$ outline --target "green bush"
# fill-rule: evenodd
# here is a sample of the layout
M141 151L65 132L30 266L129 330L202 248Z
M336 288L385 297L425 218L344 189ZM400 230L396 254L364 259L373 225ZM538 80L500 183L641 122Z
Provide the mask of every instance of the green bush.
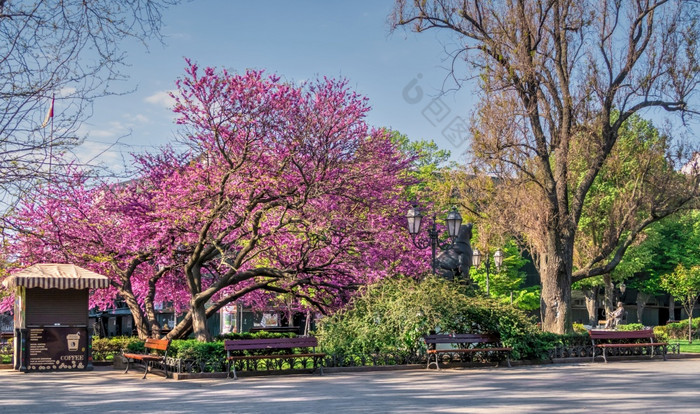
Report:
M105 338L92 337L92 352L94 360L109 360L113 359L115 355L120 355L123 351L136 352L143 352L144 348L143 346L144 342L137 337L129 337L119 336L121 337Z
M220 335L215 338L218 340L227 340L250 339L256 339L279 338L290 338L298 336L294 333L287 333L285 332L281 333L262 331L252 333L248 332L242 333L228 333Z
M575 333L587 333L587 329L585 327L582 323L574 323L573 325L573 329Z
M220 336L215 342L203 343L193 339L171 341L168 351L168 356L175 358L209 361L223 361L226 356L223 340L228 339L255 339L289 337L295 337L295 333L274 333L262 331L255 333L233 333ZM123 352L146 353L145 342L137 337L124 337L102 338L93 337L92 342L93 360L110 360ZM272 349L253 351L245 354L267 354L292 353L291 349L276 350Z
M617 330L622 331L627 331L642 330L646 328L643 324L639 323L632 323L628 324L623 324L617 325Z
M462 286L431 275L419 283L411 279L386 280L365 288L347 309L321 321L317 334L325 352L339 354L365 354L405 352L412 353L423 351L426 347L421 337L431 332L480 333L498 333L504 345L513 347L513 358L539 359L546 357L547 350L554 346L550 337L541 334L533 320L522 311L507 304L481 297L465 296Z
M668 332L666 326L660 326L662 325L658 326L655 326L653 329L655 338L659 341L666 342L670 339L669 338Z
M175 358L203 360L223 360L226 356L223 341L207 342L201 342L195 339L188 339L184 340L174 340L170 342L169 355Z
M687 319L677 322L669 323L665 325L667 333L669 338L674 339L683 339L687 340L688 336L688 320ZM693 318L692 323L692 331L695 337L697 332L700 327L700 318Z

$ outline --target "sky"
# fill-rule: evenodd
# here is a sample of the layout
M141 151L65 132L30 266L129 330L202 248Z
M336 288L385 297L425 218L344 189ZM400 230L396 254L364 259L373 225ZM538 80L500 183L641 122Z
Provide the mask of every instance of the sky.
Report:
M173 142L177 132L168 92L174 89L175 80L184 75L185 58L191 59L201 67L211 66L241 73L248 69L264 70L268 74L276 74L286 81L297 82L324 77L345 78L352 89L368 98L371 109L366 120L371 126L392 128L415 140L425 139L435 141L441 149L451 150L453 160L460 160L467 147L467 126L474 103L474 90L467 85L456 91L441 93L455 88L455 83L450 80L446 50L451 49L455 41L438 32L413 33L402 29L391 32L388 19L394 3L390 0L316 1L268 1L196 0L175 6L163 14L164 45L156 41L148 43L148 51L139 43L124 43L130 65L125 71L131 80L115 87L135 91L128 94L103 98L96 102L93 115L78 132L87 138L76 153L81 160L117 169L123 161L130 162L129 153L153 150L158 146Z

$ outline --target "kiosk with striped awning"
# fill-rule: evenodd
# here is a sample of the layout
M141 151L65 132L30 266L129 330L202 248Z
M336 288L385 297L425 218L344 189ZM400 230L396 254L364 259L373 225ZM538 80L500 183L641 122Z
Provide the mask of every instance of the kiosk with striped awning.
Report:
M106 288L109 284L109 279L105 276L96 273L86 269L70 264L59 264L51 263L49 264L37 264L29 267L10 276L3 281L3 285L8 289L12 289L18 286L22 286L27 288L58 289L87 289Z
M23 372L57 370L92 370L91 338L88 333L88 307L89 289L104 288L109 287L109 278L72 264L61 264L49 263L34 265L13 274L3 281L3 285L9 290L14 290L15 298L14 310L15 336L14 368Z

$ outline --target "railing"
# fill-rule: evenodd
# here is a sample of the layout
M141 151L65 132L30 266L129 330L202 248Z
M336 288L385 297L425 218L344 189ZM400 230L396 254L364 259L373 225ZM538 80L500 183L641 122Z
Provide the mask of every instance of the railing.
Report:
M576 358L584 358L582 357L592 358L594 352L600 353L600 350L596 350L592 345L573 345L571 346L559 346L549 351L549 358L553 360L555 359ZM680 354L680 344L677 343L673 344L668 344L667 348L668 354ZM622 354L627 353L636 352L640 354L644 354L644 348L640 348L637 350L622 350L613 348L611 355L615 355L615 352ZM659 355L659 347L655 347L654 352L655 354Z

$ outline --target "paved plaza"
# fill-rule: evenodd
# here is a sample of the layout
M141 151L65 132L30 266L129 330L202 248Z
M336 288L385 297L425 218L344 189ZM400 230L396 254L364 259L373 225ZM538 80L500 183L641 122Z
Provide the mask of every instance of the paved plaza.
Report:
M109 367L99 367L93 372L54 372L25 374L9 370L0 371L0 413L136 413L140 412L189 413L381 413L433 412L440 413L504 413L585 412L700 413L700 359L665 360L543 365L473 369L373 371L357 372L331 372L324 375L282 375L243 377L236 381L226 379L166 380L161 376L151 374L144 381L137 371L124 374Z

